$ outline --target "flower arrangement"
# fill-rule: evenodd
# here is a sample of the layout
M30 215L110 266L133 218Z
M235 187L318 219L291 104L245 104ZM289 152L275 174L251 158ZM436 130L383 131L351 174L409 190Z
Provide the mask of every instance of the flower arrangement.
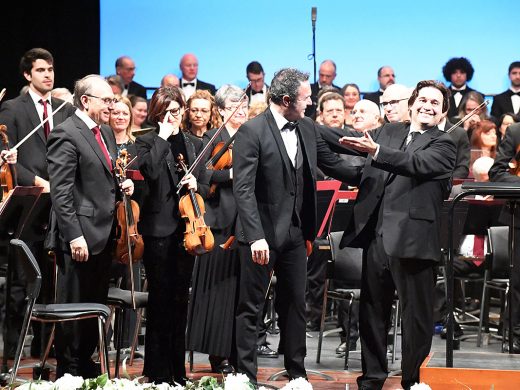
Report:
M106 374L100 376L94 379L86 379L68 374L66 374L54 382L45 381L41 380L28 382L16 387L17 390L252 390L255 388L246 375L242 374L231 374L226 376L222 384L215 377L209 376L205 376L198 380L192 382L188 381L185 386L179 385L170 385L166 383L159 384L149 383L140 383L138 378L133 380L127 379L109 379ZM312 390L312 386L309 382L302 378L298 378L291 381L282 388L282 390ZM269 390L261 386L259 390Z

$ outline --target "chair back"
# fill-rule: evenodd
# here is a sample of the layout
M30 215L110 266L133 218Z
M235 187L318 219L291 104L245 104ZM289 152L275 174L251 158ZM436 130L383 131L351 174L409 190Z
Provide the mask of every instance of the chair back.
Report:
M350 288L360 288L361 284L362 264L362 249L358 248L351 248L347 247L340 249L339 245L344 232L332 232L328 235L331 251L331 258L333 267L329 278L342 283L340 285Z
M39 266L34 256L26 244L26 243L21 240L15 239L11 239L10 243L15 255L15 261L19 261L24 271L26 280L26 290L27 298L34 301L38 296L40 291L42 278Z
M491 272L491 279L505 279L509 278L510 270L509 247L509 226L495 226L488 229L489 251L489 261L488 268Z

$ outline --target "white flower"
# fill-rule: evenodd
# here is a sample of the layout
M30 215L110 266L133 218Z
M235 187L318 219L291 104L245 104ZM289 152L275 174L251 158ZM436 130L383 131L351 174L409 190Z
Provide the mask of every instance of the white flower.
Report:
M54 385L54 389L57 390L71 390L80 389L84 383L84 379L82 377L78 376L74 376L70 374L66 373L65 375L55 381Z
M304 378L300 377L292 380L280 390L313 390L313 388L310 382L309 382Z
M251 390L251 385L248 377L244 374L236 373L238 374L230 374L226 376L224 382L224 386L225 390Z
M417 383L412 386L410 390L432 390L430 386L428 384L424 383L420 382L422 383Z

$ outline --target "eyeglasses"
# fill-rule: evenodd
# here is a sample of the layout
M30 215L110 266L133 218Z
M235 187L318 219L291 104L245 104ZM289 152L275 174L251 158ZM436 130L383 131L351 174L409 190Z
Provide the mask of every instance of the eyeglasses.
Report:
M104 104L108 106L114 104L118 103L120 101L116 98L107 98L109 97L103 98L89 94L85 94L85 96L89 96L88 97L100 99Z
M165 115L167 113L171 113L169 114L175 117L179 116L180 112L181 112L181 108L176 108L174 109L170 109L165 111Z
M208 109L191 109L190 107L189 111L194 115L196 115L200 113L202 115L206 115L210 113L210 110Z
M400 101L407 100L408 100L408 98L404 98L402 99L393 100L386 102L381 102L381 106L384 108L388 106L393 106L397 105Z
M241 106L237 108L237 106L228 106L230 107L225 107L226 112L227 111L231 111L232 112L236 110L237 112L241 111L246 112L247 110L247 106Z

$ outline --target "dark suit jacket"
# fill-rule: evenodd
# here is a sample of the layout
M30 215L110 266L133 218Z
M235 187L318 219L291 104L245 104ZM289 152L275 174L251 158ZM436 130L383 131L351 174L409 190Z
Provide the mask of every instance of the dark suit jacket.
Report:
M345 246L366 248L372 239L374 226L368 228L368 223L374 212L378 213L375 218L383 217L381 224L383 235L383 244L387 255L394 257L433 260L439 260L441 255L439 238L440 232L440 212L443 201L449 194L449 185L456 157L456 147L450 136L435 127L422 134L404 151L400 150L408 134L410 125L406 123L388 123L372 132L372 138L381 146L376 160L368 156L365 165L359 175L359 190L351 217L346 226L341 245ZM329 132L326 139L333 144L335 150L338 146L338 137ZM351 132L351 136L360 136L359 132ZM383 209L379 212L377 208L380 204Z
M378 90L378 91L370 93L367 93L363 95L363 99L365 100L369 100L377 104L379 108L380 102L380 97L382 96L383 92L382 92Z
M10 146L14 146L21 140L32 130L42 122L39 116L33 101L28 93L3 103L0 112L0 123L6 125ZM16 165L18 184L22 186L33 186L35 175L48 180L46 152L47 152L46 141L43 127L41 127L18 149L18 162ZM72 105L67 103L62 109L54 114L53 119L54 128L73 114L75 109ZM61 99L51 98L51 104L54 111L64 102Z
M241 242L247 243L256 240L265 238L272 249L279 250L284 242L290 227L295 201L295 190L291 176L293 169L280 133L270 109L240 126L233 149L233 166L234 178L233 188L237 206L239 221L237 225L237 236ZM331 151L320 135L317 124L305 117L299 121L299 131L302 144L304 175L302 228L305 239L313 241L316 236L316 166L318 166L328 175L347 182L357 175L359 168L353 167Z
M517 148L520 143L520 124L516 123L511 125L506 129L506 133L498 147L498 149L494 164L489 171L489 177L490 181L516 183L520 184L520 177L513 175L509 173L509 162L514 158L517 153Z
M139 168L141 173L145 179L148 189L147 195L144 199L140 215L139 230L141 234L158 237L166 237L175 231L181 219L178 212L178 196L175 191L178 183L178 175L176 171L176 162L170 147L170 142L159 137L157 131L152 131L136 138L136 144ZM202 147L201 140L184 132L179 133L185 145L187 155L185 157L188 168L193 162ZM204 167L201 163L193 173L196 178ZM198 191L205 195L208 188L199 184Z
M112 172L112 167L108 166L104 155L92 132L87 126L77 115L74 115L53 129L49 137L47 157L49 164L49 169L52 205L57 219L61 240L67 248L70 241L83 235L87 242L90 254L97 255L106 247L113 225L116 194L116 185ZM112 158L116 157L116 147L115 140L112 130L106 126L101 126L101 130L105 143Z
M452 138L455 143L457 149L457 153L455 166L453 172L453 178L467 178L469 173L470 155L470 148L469 139L467 133L464 128L460 127L456 127L450 134ZM445 130L449 129L454 125L448 121L446 123Z
M509 88L508 90L503 92L504 93L499 94L494 97L493 102L491 109L491 114L494 118L499 119L502 114L509 113L514 113L511 97L513 93Z
M450 86L449 90L450 88L451 95L449 101L449 108L447 117L449 118L454 117L458 115L458 108L455 103L454 94L458 91L453 91L452 87ZM463 97L468 93L471 91L475 91L483 96L481 93L473 89L466 85L466 86L465 90L459 92L463 93L462 94L462 98Z
M134 81L131 81L128 87L128 95L133 95L142 97L147 100L147 91L145 87L138 83Z
M198 79L197 80L196 85L196 89L199 90L205 90L209 91L212 95L215 95L216 91L216 89L214 85L209 83L207 83Z
M230 226L235 221L237 209L233 193L233 181L230 177L230 169L225 169L221 170L207 170L208 179L210 185L217 184L217 189L214 195L205 200L206 209L205 220L206 224L212 228L223 229ZM230 139L228 131L225 128L216 138L206 153L205 161L209 160L216 145L220 142L224 143ZM203 144L206 146L217 130L213 129L206 132L203 137Z

